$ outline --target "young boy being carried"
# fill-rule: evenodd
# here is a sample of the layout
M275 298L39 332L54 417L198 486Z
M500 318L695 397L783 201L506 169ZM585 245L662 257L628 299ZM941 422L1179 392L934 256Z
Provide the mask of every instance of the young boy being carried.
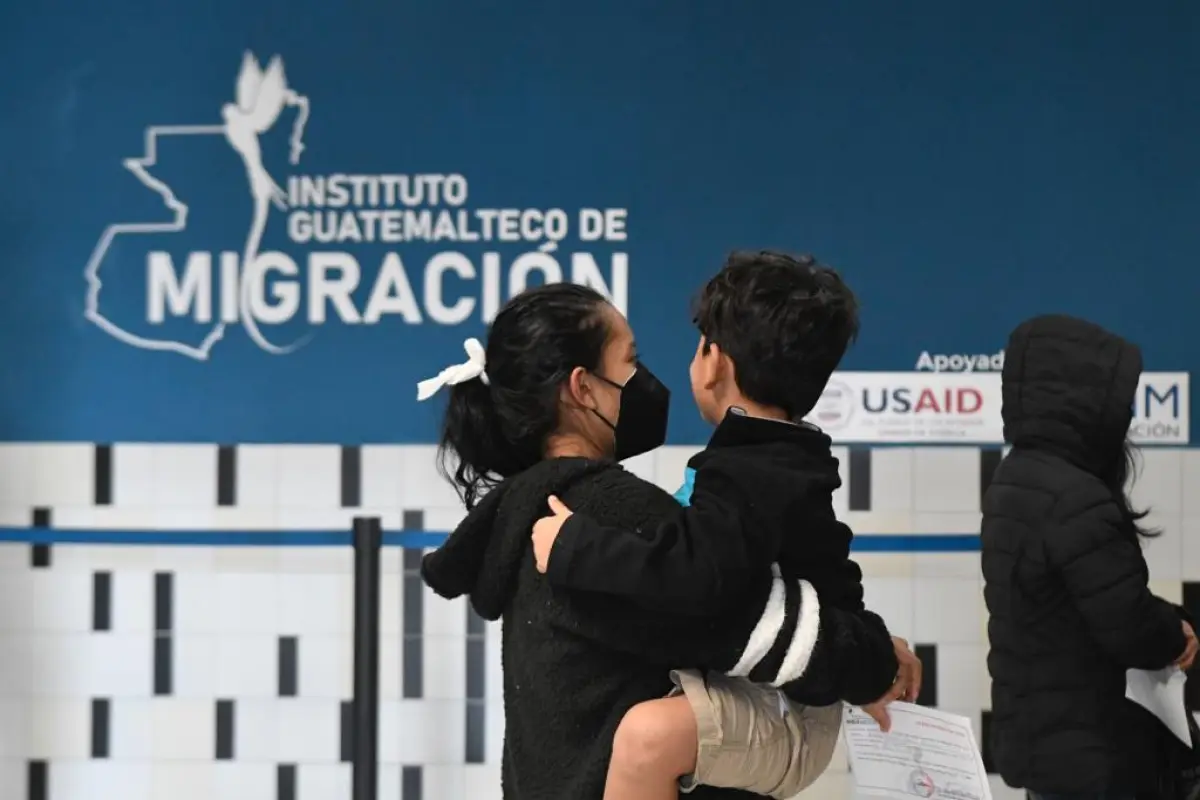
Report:
M851 613L860 624L822 644L832 663L778 689L756 683L755 661L784 648L784 661L810 658L819 632L803 635L807 620L785 616L782 599L772 596L746 648L747 663L727 676L687 669L670 672L678 691L666 698L641 703L628 711L616 732L604 800L667 800L699 784L747 790L777 798L792 798L828 767L840 728L842 701L864 706L886 728L886 703L917 698L921 666L903 641L890 636L882 620L864 607L861 569L848 557L853 532L834 515L831 496L841 483L829 437L801 419L811 411L858 330L857 301L837 273L812 260L765 252L732 255L699 296L695 319L701 337L689 372L695 401L703 417L717 427L706 449L690 459L679 516L652 531L608 530L550 498L553 514L537 522L533 535L537 566L556 586L622 596L687 615L708 615L742 599L746 587L769 564L783 578L781 594L807 580L823 604Z

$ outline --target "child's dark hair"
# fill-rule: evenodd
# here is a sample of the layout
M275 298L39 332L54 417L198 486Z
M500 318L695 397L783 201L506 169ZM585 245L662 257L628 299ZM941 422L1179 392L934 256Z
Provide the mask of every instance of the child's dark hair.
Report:
M694 321L707 342L717 345L733 361L738 389L752 401L785 410L792 419L799 420L815 406L826 384L858 332L858 305L854 295L835 270L819 264L814 258L764 251L731 253L720 272L703 287L695 304Z
M609 331L603 312L608 300L590 288L568 283L554 283L528 290L511 299L499 312L489 330L486 346L486 382L474 379L451 387L439 445L438 471L453 484L468 509L473 507L487 489L541 461L545 444L558 425L559 388L577 366L594 371L599 365Z

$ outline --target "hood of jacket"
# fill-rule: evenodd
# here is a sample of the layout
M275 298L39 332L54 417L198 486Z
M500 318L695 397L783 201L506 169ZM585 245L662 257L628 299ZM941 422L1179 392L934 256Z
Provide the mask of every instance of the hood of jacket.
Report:
M1002 408L1005 441L1017 447L1049 450L1093 474L1102 475L1120 457L1132 417L1133 406L1143 364L1139 347L1090 322L1062 315L1049 315L1028 320L1016 328L1009 338L1003 371Z
M438 595L450 599L468 594L477 614L492 621L501 616L515 592L517 579L523 558L531 558L531 536L535 522L548 513L547 499L550 494L562 494L574 483L589 475L612 467L612 463L578 458L549 459L503 482L488 492L455 529L440 548L424 557L421 570L423 579Z

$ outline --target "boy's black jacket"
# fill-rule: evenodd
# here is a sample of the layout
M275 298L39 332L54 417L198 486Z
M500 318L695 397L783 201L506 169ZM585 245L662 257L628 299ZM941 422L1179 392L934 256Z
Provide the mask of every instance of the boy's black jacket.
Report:
M750 417L732 410L718 427L707 447L688 463L696 471L690 507L678 509L655 528L639 531L619 530L585 513L575 513L564 523L549 559L549 577L557 585L634 599L645 607L666 609L682 615L723 618L731 606L763 608L760 598L763 567L777 562L787 585L805 579L816 589L821 611L820 635L810 663L801 677L773 673L776 663L769 658L749 675L755 681L783 683L785 692L797 702L824 706L842 700L861 705L876 700L889 689L898 671L893 645L884 621L864 608L861 570L849 556L852 531L833 514L832 495L841 483L829 437L812 426ZM779 655L798 639L790 619L778 632L771 655Z
M502 771L504 800L601 800L614 732L624 713L636 703L664 696L671 688L667 671L681 666L729 670L743 647L734 632L752 628L764 601L734 605L711 621L652 610L616 598L557 589L535 569L530 534L535 521L547 512L546 499L551 493L604 524L649 531L680 508L670 495L613 464L575 459L560 459L543 462L490 491L437 551L425 557L422 570L425 581L440 595L451 598L469 594L473 607L488 620L501 619L505 737ZM730 800L754 797L744 792L700 787L689 796L698 800Z

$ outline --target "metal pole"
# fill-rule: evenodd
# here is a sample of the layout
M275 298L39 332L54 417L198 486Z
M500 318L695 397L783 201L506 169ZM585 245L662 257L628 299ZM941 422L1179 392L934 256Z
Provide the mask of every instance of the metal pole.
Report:
M353 541L355 566L353 728L352 800L377 800L378 755L380 568L382 531L380 518L355 518L353 524Z

